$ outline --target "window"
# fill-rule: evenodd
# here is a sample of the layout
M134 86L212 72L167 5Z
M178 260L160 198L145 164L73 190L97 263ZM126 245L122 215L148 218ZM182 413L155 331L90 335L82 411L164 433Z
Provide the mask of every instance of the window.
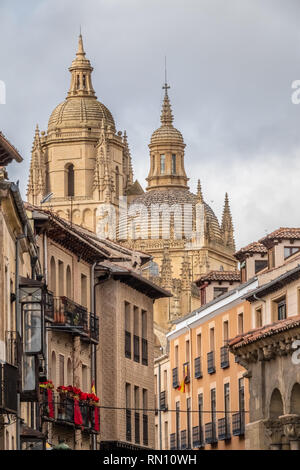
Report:
M284 259L285 259L293 255L298 252L299 252L300 248L300 247L296 247L291 246L287 247L284 247Z
M214 351L215 349L215 341L214 328L210 328L210 351Z
M173 175L176 174L176 154L172 154L172 173Z
M282 320L286 318L286 303L285 299L278 303L278 320Z
M143 310L142 311L142 338L147 339L147 311Z
M154 172L155 168L155 155L152 155L152 172Z
M190 343L188 339L186 342L186 362L189 362L190 358Z
M131 359L131 323L130 304L127 302L125 302L125 357Z
M213 436L217 435L216 434L216 389L214 388L212 389L211 390L211 419L213 426Z
M199 427L199 431L200 445L202 444L204 440L203 431L203 394L201 393L199 394L198 395L198 411Z
M87 276L86 276L83 274L81 274L81 304L86 307L87 307Z
M73 375L72 366L72 362L70 358L68 358L67 365L67 374L68 384L66 385L73 385Z
M60 354L59 355L59 385L64 385L65 380L64 367L64 356Z
M58 385L56 383L56 355L54 351L53 350L51 357L51 379L54 385ZM61 385L60 383L59 385Z
M255 327L258 328L262 327L263 322L262 321L262 308L260 307L256 309L255 314Z
M241 314L238 314L238 334L242 334L244 330L243 319L243 313L239 313Z
M80 87L80 77L81 76L77 75L76 80L77 80L76 85L77 89L81 88Z
M262 270L267 267L268 263L268 261L266 260L256 260L255 263L255 274L256 274Z
M139 327L139 311L138 307L135 306L134 309L134 361L139 362L140 362L140 346Z
M180 401L176 402L176 448L179 449L180 449L180 413Z
M239 393L239 411L242 412L245 410L244 392L244 378L240 378L238 381Z
M197 334L197 356L200 357L201 355L201 333Z
M200 290L201 306L204 305L205 305L206 301L206 288L204 287L203 286Z
M131 385L128 383L126 383L125 387L126 401L126 439L127 441L131 441L132 438L131 427Z
M140 409L139 400L139 388L140 387L136 386L134 388L134 400L135 414L134 418L135 424L135 443L139 444L140 442L140 418L139 407Z
M160 173L163 175L165 172L165 155L161 155L160 158Z
M164 448L167 449L168 449L168 424L167 420L164 424Z
M65 294L64 291L64 266L63 262L59 260L58 263L58 280L59 296L63 296Z
M247 281L247 270L246 261L242 261L244 262L241 262L240 268L241 274L241 281L242 283Z
M143 407L143 445L147 446L148 444L148 416L147 412L148 408L148 393L147 389L143 389L142 391Z
M178 367L178 359L179 361L178 352L178 345L176 345L175 348L175 367Z
M82 79L83 77L83 87L85 90L86 86L86 76L84 73Z
M50 268L50 286L51 290L55 296L56 292L56 266L54 257L51 257Z
M71 164L67 167L67 196L71 197L74 196L74 166L75 165Z
M228 291L228 288L226 287L215 287L214 290L214 299L222 295Z
M71 273L71 269L69 265L67 266L66 275L66 293L67 297L71 299L72 297L72 286Z
M228 345L227 344L229 337L229 326L228 321L224 321L223 324L223 341L224 345Z

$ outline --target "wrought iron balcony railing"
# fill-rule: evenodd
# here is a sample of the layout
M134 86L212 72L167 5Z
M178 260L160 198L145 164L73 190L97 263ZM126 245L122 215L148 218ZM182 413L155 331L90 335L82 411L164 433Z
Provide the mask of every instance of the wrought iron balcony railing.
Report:
M99 318L96 314L92 313L90 313L90 338L94 341L98 343L99 341Z
M18 368L8 363L3 363L5 364L0 364L0 413L10 413L14 414L17 413L17 403L18 381Z
M189 362L187 362L183 364L183 374L184 380L186 384L190 383L190 366Z
M134 414L135 428L135 442L136 444L140 444L140 414L139 412L135 412Z
M227 345L222 347L221 347L220 351L221 355L221 368L224 368L222 369L229 367L229 350Z
M160 410L163 411L167 411L168 407L167 402L166 391L162 391L161 393L160 391Z
M218 419L218 439L221 440L227 440L231 439L230 426L229 417L226 417Z
M131 359L131 334L130 332L125 330L125 357Z
M54 297L52 292L48 291L46 291L44 295L44 307L45 319L51 322L54 321Z
M41 394L42 399L41 406L41 415L43 420L50 421L74 427L76 425L75 414L75 404L74 399L64 394L60 394L56 392L52 392L52 399L49 398L47 389L42 389ZM95 419L99 419L99 414L95 415L95 405L86 402L78 401L82 421L82 425L80 425L85 431L98 432L96 424Z
M62 297L54 298L54 322L55 324L68 327L72 329L77 329L83 334L88 334L88 313L86 308L78 304L63 295Z
M176 450L176 433L172 433L171 435L170 433L170 450Z
M136 362L140 362L140 338L138 336L134 335L133 338L133 343L134 361Z
M215 352L213 351L211 351L207 353L207 363L208 373L210 374L215 373L216 369L215 368Z
M175 389L179 387L178 370L177 366L176 368L173 368L172 372L173 384L173 388L175 388Z
M216 423L214 422L210 422L205 424L205 442L208 444L213 444L217 443L216 428Z
M131 441L132 439L132 433L131 416L131 410L126 409L126 439L127 441Z
M232 434L235 436L243 436L245 433L245 413L243 412L237 412L239 413L234 413L232 416Z
M146 339L142 338L142 364L147 366L148 364L148 341Z
M183 450L187 449L188 445L187 447L187 430L181 430L181 449Z
M148 415L144 414L143 415L143 445L148 446Z
M192 428L192 442L193 448L200 448L204 446L204 444L202 428L199 428L199 426L196 426Z
M201 357L199 356L200 357L196 357L194 361L195 374L195 378L199 379L202 378L202 370Z

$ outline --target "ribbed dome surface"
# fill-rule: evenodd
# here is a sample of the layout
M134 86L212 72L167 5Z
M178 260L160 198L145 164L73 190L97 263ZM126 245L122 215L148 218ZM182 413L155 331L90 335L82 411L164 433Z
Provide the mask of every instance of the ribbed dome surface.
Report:
M75 97L76 98L67 99L55 108L50 117L48 124L48 129L59 127L72 127L77 125L88 124L92 127L100 127L103 118L106 125L110 125L115 130L115 124L112 115L105 105L93 98Z
M168 189L166 190L153 190L149 191L142 195L134 199L130 206L137 204L142 204L149 208L153 204L166 204L170 206L177 204L181 205L186 204L191 204L194 209L198 201L199 203L198 197L186 189ZM204 202L205 211L206 215L206 219L209 227L210 233L214 240L220 243L223 243L221 232L218 220L210 206ZM120 227L126 221L121 218Z
M162 125L161 127L154 131L151 137L151 143L152 145L159 144L167 144L171 143L178 144L184 144L183 136L182 136L181 132L172 126L170 126Z

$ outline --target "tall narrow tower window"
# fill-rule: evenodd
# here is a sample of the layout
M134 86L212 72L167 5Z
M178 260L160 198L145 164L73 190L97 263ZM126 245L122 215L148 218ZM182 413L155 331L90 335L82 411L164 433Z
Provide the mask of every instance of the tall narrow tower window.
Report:
M74 196L74 166L75 165L71 164L68 166L67 173L67 196Z
M176 174L176 154L172 154L172 173L173 175Z
M81 76L77 75L76 88L79 89L80 87L80 77Z
M86 86L86 76L84 73L83 78L83 87L85 90Z
M161 155L160 158L160 173L163 174L165 173L165 155Z

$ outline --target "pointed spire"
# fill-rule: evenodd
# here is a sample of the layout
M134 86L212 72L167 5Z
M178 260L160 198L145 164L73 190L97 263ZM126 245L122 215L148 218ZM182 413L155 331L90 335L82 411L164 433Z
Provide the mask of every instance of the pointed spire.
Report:
M84 49L82 36L80 32L78 44L78 50L76 54L77 57L85 57L85 53Z
M161 267L160 273L161 279L161 283L162 287L171 289L172 287L172 267L170 254L169 249L169 245L167 241L164 245L162 262Z
M130 186L133 182L133 171L132 160L130 151L128 143L127 135L126 130L124 131L123 140L125 146L124 150L125 156L128 159L127 166L128 164L127 169L128 177L127 186Z
M235 243L233 233L234 231L232 219L229 202L228 194L226 191L225 196L225 198L223 211L222 222L221 228L225 246L228 246L230 248L235 249Z
M190 289L191 279L191 270L189 256L187 250L184 254L182 263L181 268L181 274L182 288L183 290L187 290Z
M168 95L168 91L167 91L170 87L166 82L163 88L165 90L165 94L162 107L161 117L161 121L162 125L171 126L172 126L173 121L173 117L171 107L170 101Z
M203 203L204 202L203 197L202 190L201 186L200 179L198 179L197 188L197 195L198 201L199 203Z

